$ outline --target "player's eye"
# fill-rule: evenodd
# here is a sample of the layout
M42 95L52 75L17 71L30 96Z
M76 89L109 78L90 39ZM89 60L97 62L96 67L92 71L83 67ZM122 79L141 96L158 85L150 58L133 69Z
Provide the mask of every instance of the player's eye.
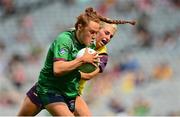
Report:
M89 34L96 34L97 32L92 30L88 31L91 33Z
M105 34L108 35L111 33L107 31L106 32L105 30Z
M105 31L105 35L107 35L108 36L109 34L111 39L113 37L112 33L111 36L109 31Z

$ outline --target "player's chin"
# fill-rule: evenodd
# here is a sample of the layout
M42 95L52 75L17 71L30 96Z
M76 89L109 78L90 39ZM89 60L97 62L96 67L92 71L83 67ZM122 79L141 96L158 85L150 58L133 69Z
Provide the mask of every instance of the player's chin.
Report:
M85 42L84 45L86 46L90 46L91 44L91 42Z
M94 43L94 40L91 39L91 40L87 42L89 46L90 45Z

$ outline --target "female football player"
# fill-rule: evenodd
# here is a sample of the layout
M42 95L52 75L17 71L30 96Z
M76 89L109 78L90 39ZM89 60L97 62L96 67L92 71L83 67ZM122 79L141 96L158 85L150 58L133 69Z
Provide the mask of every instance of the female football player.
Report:
M41 70L40 74L39 79L36 85L31 88L28 92L25 98L21 108L18 114L20 116L24 116L26 115L33 116L37 114L44 108L53 115L70 115L68 116L76 115L83 116L81 115L87 116L91 115L87 105L80 95L79 86L79 82L81 78L87 80L93 77L97 73L91 74L86 74L78 71L77 67L78 67L84 63L92 63L97 62L97 55L91 55L86 51L84 55L81 59L75 59L75 56L80 49L86 46L89 46L93 40L96 36L99 29L99 20L104 20L99 17L93 9L87 9L85 14L80 15L77 22L75 26L75 31L68 31L61 33L58 37L53 43L50 48L47 56L44 68ZM97 40L97 49L109 42L109 38L106 39L104 38L100 41ZM99 65L101 66L95 72L103 71L103 65ZM112 37L113 32L110 32L110 37ZM107 31L107 35L109 35Z

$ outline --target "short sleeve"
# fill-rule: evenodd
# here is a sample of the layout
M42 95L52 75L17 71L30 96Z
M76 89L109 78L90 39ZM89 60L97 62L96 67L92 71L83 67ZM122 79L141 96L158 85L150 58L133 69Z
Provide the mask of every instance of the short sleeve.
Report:
M101 55L100 60L99 69L100 67L100 72L101 74L104 70L107 64L108 60L108 55L106 54L99 54Z
M58 36L56 40L55 40L53 44L53 49L52 47L54 55L54 56L53 60L54 58L54 61L57 61L62 60L67 61L68 59L68 58L70 51L72 41L71 40L70 36L65 34L62 34Z
M102 73L103 72L106 66L108 61L108 57L107 50L106 46L101 46L103 47L100 47L97 51L100 56L101 56L100 59L100 65L99 63L100 73Z

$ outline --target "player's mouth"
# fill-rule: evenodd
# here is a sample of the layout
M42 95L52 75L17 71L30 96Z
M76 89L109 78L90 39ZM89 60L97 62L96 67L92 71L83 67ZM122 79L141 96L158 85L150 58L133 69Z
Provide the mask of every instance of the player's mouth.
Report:
M105 39L107 38L103 38L99 43L100 46L103 46L107 44L109 42Z

